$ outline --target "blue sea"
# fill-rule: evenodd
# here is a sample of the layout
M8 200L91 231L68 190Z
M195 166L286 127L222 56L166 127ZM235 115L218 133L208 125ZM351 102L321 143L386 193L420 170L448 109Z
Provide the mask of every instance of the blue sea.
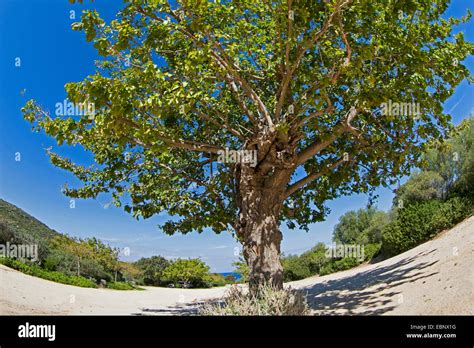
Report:
M241 275L237 273L233 272L225 272L221 273L218 273L221 275L225 277L230 275L235 277L236 280L239 280L241 277Z

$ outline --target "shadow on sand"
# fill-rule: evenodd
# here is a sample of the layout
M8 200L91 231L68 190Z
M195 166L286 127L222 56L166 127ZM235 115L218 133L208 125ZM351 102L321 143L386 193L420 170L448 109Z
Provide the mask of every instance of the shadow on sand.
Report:
M197 315L199 307L205 302L194 302L188 303L176 304L163 309L141 308L141 312L137 313L131 314L137 316L158 315L176 315L180 316L193 315Z
M379 315L390 311L396 307L398 301L404 301L400 291L396 289L399 285L410 282L412 283L420 279L430 277L439 272L427 273L426 269L438 261L409 265L420 257L433 253L436 249L428 251L401 260L393 264L385 266L380 265L371 269L351 276L325 281L300 289L307 294L307 300L312 310L321 315L337 315L341 314L350 315Z

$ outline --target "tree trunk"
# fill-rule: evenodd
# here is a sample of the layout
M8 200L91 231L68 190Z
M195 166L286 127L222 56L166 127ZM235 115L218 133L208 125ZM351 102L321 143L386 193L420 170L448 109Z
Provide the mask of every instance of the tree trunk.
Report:
M240 215L238 221L238 233L239 239L243 245L243 255L250 269L249 280L249 288L251 293L258 294L260 288L264 285L272 286L278 289L283 289L283 269L280 259L281 254L280 249L282 234L279 228L279 221L283 200L284 190L290 174L284 173L271 173L272 180L268 180L268 175L263 175L253 172L251 168L242 168L239 179L240 209Z
M260 287L264 285L269 285L279 289L283 288L283 270L280 258L280 247L282 239L282 234L279 229L278 216L270 211L259 211L252 215L257 218L248 219L245 228L245 236L243 246L243 254L250 268L249 281L249 285L251 293L257 293Z

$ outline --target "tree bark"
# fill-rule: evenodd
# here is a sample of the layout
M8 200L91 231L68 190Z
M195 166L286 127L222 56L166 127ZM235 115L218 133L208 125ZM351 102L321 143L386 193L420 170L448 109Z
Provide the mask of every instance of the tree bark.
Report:
M273 212L269 209L260 211L255 214L251 214L252 218L247 220L245 228L245 237L243 245L243 254L250 268L249 281L249 285L251 293L257 293L262 285L269 285L279 289L283 289L283 268L280 259L280 247L282 239L282 234L279 228L278 215Z
M282 234L279 228L279 219L283 202L286 185L289 179L289 173L283 171L277 172L272 171L263 175L250 168L242 166L239 179L240 209L238 236L243 246L243 255L250 269L249 280L250 293L257 294L263 285L268 285L279 289L283 289L283 269L280 258L281 254L280 247L282 239Z

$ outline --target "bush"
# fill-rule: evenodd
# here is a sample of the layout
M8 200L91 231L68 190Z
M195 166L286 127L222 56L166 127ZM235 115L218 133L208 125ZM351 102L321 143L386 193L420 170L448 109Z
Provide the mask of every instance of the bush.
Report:
M394 199L394 206L407 206L419 202L430 201L440 199L442 199L446 184L444 180L439 173L430 171L424 171L412 174L408 181L399 188L396 193L396 197Z
M332 260L322 266L319 274L322 276L322 275L326 275L332 273L349 269L359 265L362 262L357 259L358 258L352 257L344 257L344 258L337 260Z
M28 264L15 260L8 258L0 258L0 263L6 266L22 272L23 273L59 283L77 286L81 287L96 288L97 286L94 282L90 280L83 277L73 276L68 276L58 272L45 270L37 266L32 264Z
M450 228L472 212L472 207L468 199L454 197L445 202L437 201L418 202L399 210L397 219L393 221L384 228L383 233L382 251L385 256L391 256L396 255L412 248L428 240L446 228Z
M369 261L376 256L380 252L382 243L374 243L370 244L364 245L364 261Z
M235 276L231 275L228 275L224 277L225 283L228 284L232 284L236 283L237 280Z
M224 286L227 284L226 280L223 275L217 274L210 274L207 286L210 287L215 287Z
M254 296L236 286L232 286L226 295L220 303L208 304L203 305L198 312L202 315L235 316L250 316L263 315L280 316L303 315L308 315L310 311L305 299L302 293L291 289L277 290L269 286L263 287L258 296Z
M138 290L138 288L129 283L123 282L111 282L107 283L107 288L117 290Z
M290 255L282 258L282 263L284 271L284 281L292 281L306 278L319 273L321 266L325 264L328 260L326 256L326 247L323 243L319 243L310 250L298 256Z
M293 281L309 277L314 274L311 273L309 261L311 261L307 257L291 255L282 259L284 281Z

